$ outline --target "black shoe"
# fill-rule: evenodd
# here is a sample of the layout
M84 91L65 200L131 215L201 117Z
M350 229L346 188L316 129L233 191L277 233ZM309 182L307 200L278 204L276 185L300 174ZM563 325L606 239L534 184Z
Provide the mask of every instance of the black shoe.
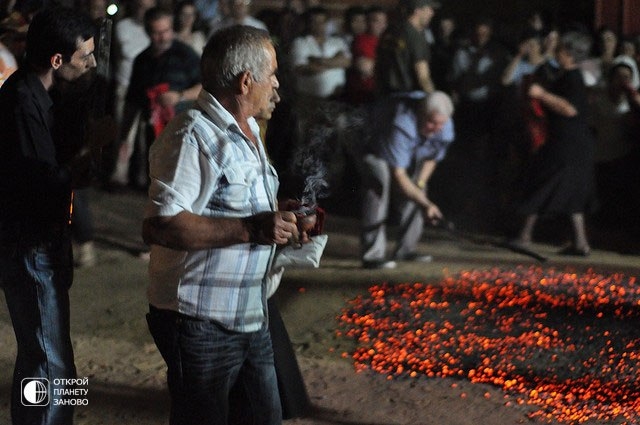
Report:
M589 246L583 247L578 248L573 245L569 245L561 250L559 252L560 255L569 256L576 256L587 257L590 255L590 251L591 251Z
M394 269L397 267L397 263L395 261L387 260L366 260L364 261L363 262L363 268L368 269Z
M414 253L405 254L401 256L396 256L395 259L399 261L404 261L424 263L429 263L433 261L433 257L431 255L425 254L419 254L414 252Z

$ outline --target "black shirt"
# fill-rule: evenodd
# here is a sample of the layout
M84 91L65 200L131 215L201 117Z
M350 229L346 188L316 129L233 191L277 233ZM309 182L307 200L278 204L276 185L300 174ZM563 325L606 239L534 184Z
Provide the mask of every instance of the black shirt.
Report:
M4 223L20 223L35 231L63 225L68 221L71 192L71 179L68 170L57 162L54 132L53 101L36 74L28 70L26 66L13 73L0 89L0 220Z
M376 87L380 94L408 92L422 90L415 68L416 63L423 61L429 62L430 58L429 46L423 34L416 29L410 23L406 22L398 27L391 27L381 36L376 53Z
M151 46L138 55L134 60L130 82L126 100L144 111L149 112L149 99L147 95L147 90L162 83L168 84L168 89L174 91L181 91L192 87L201 82L200 69L200 58L189 46L176 40L169 49L159 56L155 56Z

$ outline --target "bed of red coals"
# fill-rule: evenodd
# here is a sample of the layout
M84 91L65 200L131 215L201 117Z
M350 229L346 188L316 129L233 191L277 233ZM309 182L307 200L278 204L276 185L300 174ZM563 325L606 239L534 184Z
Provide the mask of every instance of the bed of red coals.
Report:
M351 300L339 318L338 335L353 338L356 343L355 350L342 356L352 356L357 371L371 370L384 375L389 379L412 378L454 378L495 385L504 391L506 405L527 404L535 407L531 416L542 420L573 424L594 420L610 423L640 424L640 289L636 277L620 274L599 274L592 270L581 272L535 267L520 267L509 270L495 269L463 272L432 283L381 284L370 288L368 295Z

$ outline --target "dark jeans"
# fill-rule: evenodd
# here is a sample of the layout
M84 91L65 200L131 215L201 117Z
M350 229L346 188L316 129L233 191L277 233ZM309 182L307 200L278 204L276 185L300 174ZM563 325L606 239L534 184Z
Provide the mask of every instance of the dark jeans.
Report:
M176 313L151 307L147 319L150 331L158 348L168 367L168 383L171 399L170 425L277 425L283 422L275 372L272 346L268 328L250 333L231 332L211 321L193 319Z
M13 379L11 413L13 425L68 425L72 423L73 415L73 407L54 403L54 389L66 389L67 385L53 387L55 381L68 380L76 377L73 352L70 336L70 319L68 291L73 277L70 241L68 235L58 235L49 242L30 243L28 236L20 235L19 240L9 243L5 240L0 248L0 283L4 290L6 301L12 322L18 347ZM49 405L36 407L23 405L22 392L23 380L27 378L45 378L50 382Z

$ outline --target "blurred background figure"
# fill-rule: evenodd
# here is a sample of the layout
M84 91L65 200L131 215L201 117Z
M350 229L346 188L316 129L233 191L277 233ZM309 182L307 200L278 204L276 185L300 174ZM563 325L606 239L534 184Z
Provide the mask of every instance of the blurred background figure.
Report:
M220 0L221 2L225 2L228 10L228 15L224 16L221 20L213 24L210 29L209 36L210 36L221 29L236 25L246 25L269 31L266 24L252 16L250 13L251 0Z
M182 0L176 3L174 14L174 31L178 40L188 45L200 56L206 43L206 39L205 35L200 29L198 11L193 0Z
M593 97L591 126L596 136L595 160L596 164L596 186L600 210L596 215L598 224L608 228L637 228L640 209L640 196L637 191L628 190L630 182L640 181L638 166L640 159L640 144L638 144L638 135L640 131L640 94L637 90L640 86L640 75L635 61L630 56L619 56L612 60L605 85L599 88Z
M431 48L431 55L430 68L433 82L435 87L440 90L451 93L450 76L451 66L454 54L459 46L458 30L456 20L453 15L440 15L435 17L433 32L434 42Z
M127 142L130 134L134 133L134 146L126 157L127 181L138 189L146 190L148 183L148 147L170 119L193 102L201 89L200 78L200 58L191 47L176 39L173 29L173 14L171 10L158 7L148 9L144 16L144 25L151 44L135 58L130 78L119 136L124 146ZM118 160L125 160L125 156L121 155Z
M518 211L525 216L524 222L514 243L525 246L532 242L534 227L539 217L558 215L569 216L573 233L572 242L559 252L563 255L589 256L591 248L586 234L585 214L594 204L594 155L595 141L587 123L588 96L579 63L588 57L591 45L590 36L574 31L562 35L557 51L557 59L562 71L556 80L551 83L548 90L537 84L532 84L528 92L531 97L540 100L548 115L549 137L532 160L523 183L525 187Z
M538 37L542 37L546 29L546 25L545 18L543 11L535 9L529 14L526 19L526 28L525 32L529 32L533 34Z
M352 63L347 73L347 77L345 99L348 103L355 104L371 103L375 98L375 68L376 54L379 38L387 27L387 12L382 8L374 6L366 10L367 25L367 29L364 33L356 35L351 46Z
M505 86L513 86L518 88L526 77L533 74L535 71L546 59L543 54L542 47L542 41L536 32L527 31L520 38L517 50L511 59L504 71L502 77L502 84Z
M606 85L607 77L609 69L612 65L613 60L616 56L618 51L618 36L611 28L604 26L598 30L594 47L594 55L583 61L580 65L586 85L589 87L598 86L602 87Z
M367 30L367 19L365 7L355 5L346 8L343 14L343 31L339 34L334 34L342 37L347 45L351 48L352 43L355 37L366 32Z
M328 10L323 7L315 7L306 11L306 35L298 37L293 41L291 54L296 81L296 89L298 96L303 96L313 98L317 100L334 98L339 98L342 94L346 79L345 71L351 64L350 50L344 40L339 37L326 35L326 27L329 16Z
M436 91L422 99L400 103L391 123L381 121L374 114L372 139L363 159L362 183L363 189L361 244L362 267L370 269L388 269L397 267L396 261L431 262L432 256L415 252L418 242L422 236L424 223L436 224L443 217L439 208L428 196L428 183L437 165L445 156L448 148L455 138L452 117L454 104L446 93ZM387 237L386 232L391 212L400 211L400 220L398 240L391 259L387 259Z
M149 46L150 40L144 26L144 16L147 10L156 5L156 0L132 0L130 10L127 10L127 16L116 23L114 27L114 48L115 80L114 115L119 131L123 131L123 119L125 100L130 81L134 58ZM132 119L132 123L127 127L128 131L124 136L121 144L115 144L108 153L112 158L112 170L108 170L110 175L108 184L123 188L129 184L129 160L133 151L135 138L140 116L136 115Z
M456 106L457 142L450 155L460 161L459 166L466 170L461 178L453 182L451 189L459 192L461 203L457 205L459 212L465 215L467 222L473 227L483 227L492 228L500 223L500 195L503 191L500 178L508 153L507 143L498 136L498 126L501 122L501 108L504 97L504 88L502 84L502 76L508 63L508 51L493 36L493 19L486 17L478 17L471 28L470 43L460 46L454 54L451 71L451 81L452 97Z
M388 30L384 32L380 38L376 59L376 87L380 96L392 94L396 97L402 97L414 91L432 92L434 88L431 76L429 61L431 57L428 43L425 38L423 32L428 26L435 13L435 9L441 6L439 2L428 0L402 0L398 7L397 13L399 21L394 21L390 23Z
M194 3L198 12L199 18L203 28L197 28L204 32L204 34L208 34L211 27L214 23L222 19L221 15L225 11L222 10L220 5L224 0L194 0ZM223 10L226 7L222 5Z

